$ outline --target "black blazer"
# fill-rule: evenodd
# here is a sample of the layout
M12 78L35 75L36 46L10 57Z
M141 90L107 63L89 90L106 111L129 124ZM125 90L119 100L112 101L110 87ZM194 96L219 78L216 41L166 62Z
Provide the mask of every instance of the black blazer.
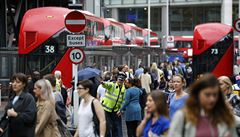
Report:
M34 99L32 95L27 92L22 92L19 97L19 98L15 104L13 105L12 106L12 102L15 96L15 93L11 96L7 105L5 108L5 113L3 117L1 118L0 123L0 127L3 129L8 126L8 131L9 137L34 137L35 135L35 130L37 111L36 104ZM17 117L7 117L7 110L12 108L18 113Z

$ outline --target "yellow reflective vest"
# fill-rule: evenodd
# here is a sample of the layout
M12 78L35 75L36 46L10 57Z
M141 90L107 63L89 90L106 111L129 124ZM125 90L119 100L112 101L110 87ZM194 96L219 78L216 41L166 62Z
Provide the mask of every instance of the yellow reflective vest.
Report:
M122 85L121 91L119 85L117 83L109 82L104 84L103 83L103 87L107 90L104 97L103 97L102 101L102 105L105 111L110 112L115 112L119 111L123 104L125 97L126 90L124 85Z

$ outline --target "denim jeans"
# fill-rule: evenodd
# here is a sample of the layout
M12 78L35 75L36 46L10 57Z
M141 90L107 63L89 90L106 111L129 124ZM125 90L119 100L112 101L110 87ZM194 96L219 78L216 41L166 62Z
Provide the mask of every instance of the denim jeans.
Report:
M122 121L121 116L118 117L116 113L112 112L113 113L109 112L107 112L105 113L107 118L107 122L109 122L110 128L111 129L106 129L110 132L107 133L107 137L123 137L122 128Z

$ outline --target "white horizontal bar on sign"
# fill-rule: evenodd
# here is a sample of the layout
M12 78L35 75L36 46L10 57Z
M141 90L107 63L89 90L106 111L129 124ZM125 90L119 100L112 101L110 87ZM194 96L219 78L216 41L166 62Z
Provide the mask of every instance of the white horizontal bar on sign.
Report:
M86 24L85 21L86 20L66 20L66 24L71 25L81 25L79 24L83 25Z

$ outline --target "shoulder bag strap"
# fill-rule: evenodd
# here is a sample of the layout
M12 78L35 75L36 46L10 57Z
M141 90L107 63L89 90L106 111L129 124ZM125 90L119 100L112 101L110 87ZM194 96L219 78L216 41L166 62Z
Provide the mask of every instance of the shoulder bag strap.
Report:
M93 113L93 119L92 119L94 123L94 127L93 128L94 128L94 133L96 137L98 135L98 131L97 131L98 130L96 127L98 123L99 124L98 122L99 122L98 117L97 118L96 111L95 111L95 107L94 107L94 100L95 100L95 98L92 100L92 102L91 102L91 109L92 109L92 113ZM98 121L98 122L97 122Z
M91 103L91 108L94 116L95 114L96 116L96 113L94 105L94 100L96 99L93 99Z

